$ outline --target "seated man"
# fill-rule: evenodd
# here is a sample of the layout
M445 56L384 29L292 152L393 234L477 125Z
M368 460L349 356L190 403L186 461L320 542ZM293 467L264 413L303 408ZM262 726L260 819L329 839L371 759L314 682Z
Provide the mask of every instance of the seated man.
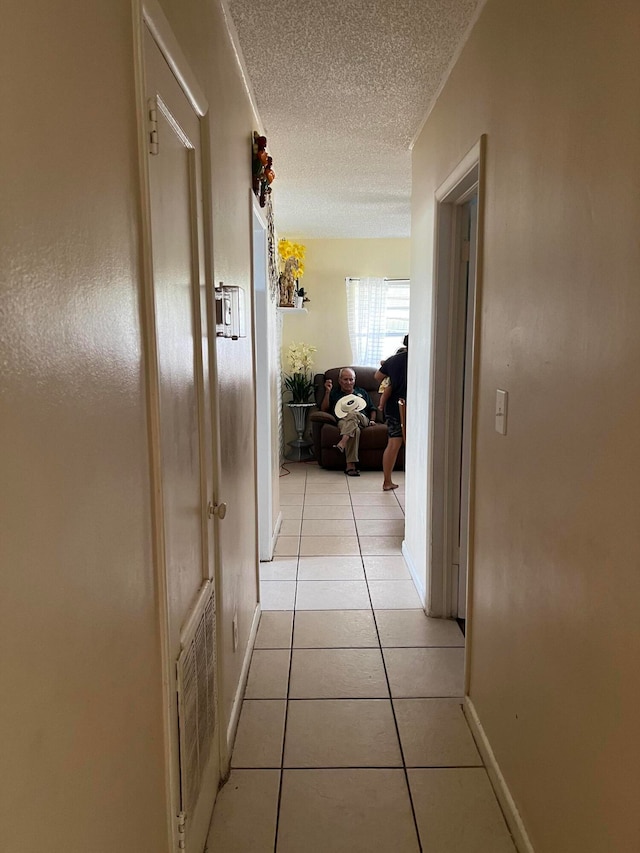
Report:
M332 413L338 420L338 424L341 434L341 439L335 447L346 456L346 475L351 476L360 476L355 464L359 461L358 453L360 430L375 422L370 418L374 408L367 391L355 385L356 376L352 368L345 367L340 370L338 378L339 388L334 389L331 379L325 380L325 393L320 407L322 411ZM336 406L343 398L352 397L360 398L361 402L344 399L343 403L336 412Z

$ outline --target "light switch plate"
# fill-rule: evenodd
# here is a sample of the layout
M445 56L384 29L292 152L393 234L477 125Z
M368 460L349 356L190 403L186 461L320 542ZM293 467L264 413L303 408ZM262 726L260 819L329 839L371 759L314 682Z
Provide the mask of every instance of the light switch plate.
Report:
M507 435L507 420L508 398L508 391L498 389L496 393L495 424L495 430L502 435Z

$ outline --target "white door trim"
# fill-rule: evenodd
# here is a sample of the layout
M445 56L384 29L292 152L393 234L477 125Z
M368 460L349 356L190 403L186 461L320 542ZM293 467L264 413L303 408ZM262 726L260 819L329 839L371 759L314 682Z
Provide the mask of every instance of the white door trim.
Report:
M479 316L478 301L480 291L484 185L485 136L483 135L435 192L434 241L434 271L430 415L429 488L430 525L432 534L427 602L427 612L432 616L448 617L452 615L452 583L447 544L448 527L450 520L446 485L448 481L451 425L451 401L450 397L454 315L451 297L458 276L457 263L454 253L456 243L457 209L476 193L478 198L478 236L476 266L476 306L471 353L472 393L474 399L477 379L478 321ZM473 537L473 481L475 430L475 404L472 403L469 464L469 511L468 530L469 568L467 581L468 599L467 620L471 615L471 600ZM467 648L469 648L469 620L467 626Z
M268 257L267 253L268 225L254 193L250 190L252 217L252 276L254 336L254 365L256 405L256 452L258 547L260 561L270 561L273 556L274 543L272 442L273 438L272 424L271 365L269 313L272 309L269 286Z
M191 70L158 0L134 0L134 8L139 4L139 10L136 17L144 22L150 31L156 43L196 113L201 117L207 113L209 108L207 100L195 76Z
M177 834L176 819L180 806L179 796L180 784L178 768L173 757L175 734L171 703L176 701L167 675L172 659L169 641L168 588L163 530L164 520L160 450L159 374L156 358L157 346L153 296L153 262L151 236L150 190L147 159L148 155L148 122L146 96L144 42L145 24L140 0L133 0L134 62L138 132L138 156L140 188L141 248L141 305L148 419L150 483L151 487L151 510L153 529L152 543L159 616L159 635L161 664L163 705L163 744L165 772L165 790L167 834L167 850L174 850Z
M459 401L461 409L456 415L460 429L457 446L461 448L456 474L460 482L459 492L454 501L459 524L457 532L451 531L454 535L453 548L458 549L458 574L452 594L452 608L458 618L466 618L467 591L466 587L468 559L469 491L470 458L471 446L471 419L473 407L473 375L470 369L473 363L473 349L475 318L477 239L477 185L473 197L474 203L464 203L465 216L464 220L469 239L467 246L465 268L459 273L465 277L466 287L460 287L459 298L459 306L460 314L458 326L460 337L459 363L463 368L464 376L459 377L460 386Z

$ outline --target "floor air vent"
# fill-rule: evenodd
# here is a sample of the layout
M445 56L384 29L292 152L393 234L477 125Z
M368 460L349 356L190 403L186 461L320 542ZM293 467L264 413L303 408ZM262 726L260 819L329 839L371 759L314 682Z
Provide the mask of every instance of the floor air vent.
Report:
M215 698L215 596L213 586L209 581L201 593L196 609L189 620L189 626L182 638L183 648L177 663L178 711L182 810L188 814L192 813L198 801L202 779L212 749L216 719L215 714L216 703Z

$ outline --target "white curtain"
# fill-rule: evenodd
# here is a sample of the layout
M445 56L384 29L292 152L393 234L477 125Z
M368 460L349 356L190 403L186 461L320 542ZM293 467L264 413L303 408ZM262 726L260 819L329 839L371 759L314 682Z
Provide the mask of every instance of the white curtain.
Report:
M355 365L378 367L380 363L386 330L386 304L388 287L385 278L346 279L347 291L348 326Z

